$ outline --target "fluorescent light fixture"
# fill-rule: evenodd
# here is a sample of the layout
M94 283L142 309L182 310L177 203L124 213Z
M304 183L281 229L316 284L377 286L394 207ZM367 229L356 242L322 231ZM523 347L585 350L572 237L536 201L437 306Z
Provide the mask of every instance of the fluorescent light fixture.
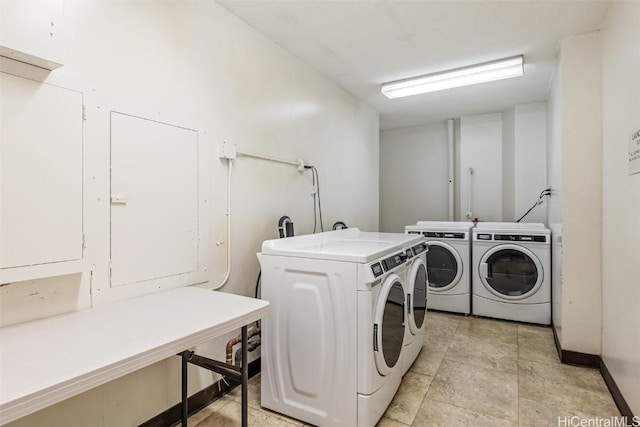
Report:
M493 81L514 77L518 77L523 75L523 55L513 57L441 72L416 77L382 84L381 92L390 99L437 91Z

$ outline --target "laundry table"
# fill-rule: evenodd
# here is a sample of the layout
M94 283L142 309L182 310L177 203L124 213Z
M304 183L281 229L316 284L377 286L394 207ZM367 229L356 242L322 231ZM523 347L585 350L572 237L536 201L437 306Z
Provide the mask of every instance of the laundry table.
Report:
M120 377L177 354L182 357L182 423L186 425L187 410L186 365L190 363L218 372L242 383L242 409L243 427L247 422L247 325L264 317L270 308L267 301L193 287L185 287L155 293L93 308L0 328L0 426ZM238 329L242 330L242 367L237 367L196 355L188 349Z

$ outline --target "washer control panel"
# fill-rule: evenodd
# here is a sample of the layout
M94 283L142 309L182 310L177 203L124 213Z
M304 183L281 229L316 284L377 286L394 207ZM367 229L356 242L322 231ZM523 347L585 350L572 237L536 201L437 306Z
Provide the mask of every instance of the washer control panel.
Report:
M447 232L425 232L422 234L426 237L432 238L453 239L466 239L465 233Z
M546 242L546 236L532 235L508 234L494 234L494 240L501 241L512 241L533 242Z

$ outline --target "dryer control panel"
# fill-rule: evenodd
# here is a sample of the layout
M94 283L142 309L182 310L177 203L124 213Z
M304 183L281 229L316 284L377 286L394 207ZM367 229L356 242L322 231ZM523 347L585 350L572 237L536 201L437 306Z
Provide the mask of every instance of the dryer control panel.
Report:
M427 243L423 242L424 243L421 243L412 247L413 253L416 255L418 255L424 252L428 252L428 247Z
M377 263L372 264L371 267L372 272L374 277L376 278L383 274L384 272L380 262L375 262Z
M383 266L385 271L391 270L401 265L406 261L407 257L406 253L402 252L386 258L381 261L382 266Z

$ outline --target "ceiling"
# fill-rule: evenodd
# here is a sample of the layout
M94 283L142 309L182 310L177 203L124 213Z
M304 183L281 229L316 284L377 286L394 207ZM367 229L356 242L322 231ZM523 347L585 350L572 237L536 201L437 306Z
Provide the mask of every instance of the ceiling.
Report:
M326 76L380 113L380 129L388 129L419 125L471 114L502 111L516 104L546 100L560 41L565 37L598 30L610 2L579 0L497 1L484 0L466 1L442 0L216 0L219 4ZM507 57L523 54L525 62L524 77L396 99L388 99L380 93L380 85L386 82Z

